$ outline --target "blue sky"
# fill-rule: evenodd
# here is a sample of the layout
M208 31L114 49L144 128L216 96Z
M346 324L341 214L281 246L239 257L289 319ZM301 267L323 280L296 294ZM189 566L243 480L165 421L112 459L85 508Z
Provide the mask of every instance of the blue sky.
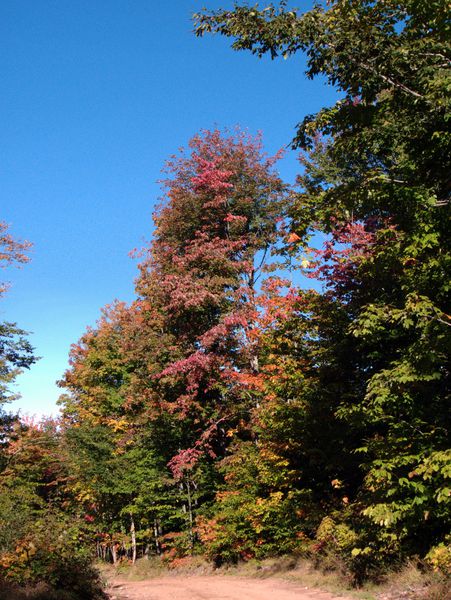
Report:
M0 319L12 321L32 333L30 338L41 360L28 372L20 376L16 385L23 398L11 406L33 414L52 413L61 390L54 384L66 368L69 348L98 317L100 307L116 298L131 301L136 266L127 253L142 244L152 236L152 211L160 193L158 181L164 160L201 128L243 126L252 132L263 131L267 152L273 152L289 143L297 121L335 99L335 91L318 81L308 81L303 74L303 56L274 61L232 51L227 40L215 36L199 39L192 34L191 14L206 4L209 8L230 7L231 2L215 0L78 0L3 0L0 4L0 66L3 84L0 99L0 219L10 223L13 235L33 241L32 262L20 270L9 270L5 277L14 284L0 305ZM290 151L278 168L284 178L293 182L297 169L296 155ZM297 2L303 8L310 8L311 2Z

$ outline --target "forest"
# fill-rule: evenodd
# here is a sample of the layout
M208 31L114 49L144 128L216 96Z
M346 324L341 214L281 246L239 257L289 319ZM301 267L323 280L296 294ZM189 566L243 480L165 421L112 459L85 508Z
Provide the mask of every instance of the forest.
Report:
M37 360L26 334L16 323L0 323L0 580L23 586L43 582L90 599L99 593L94 561L118 564L156 555L169 567L186 564L199 554L216 566L290 554L309 557L319 565L340 565L356 586L412 559L444 575L451 570L451 453L449 441L450 255L449 6L442 0L332 0L302 13L282 2L262 7L238 3L232 10L204 10L193 17L195 36L218 34L230 39L232 48L279 60L301 52L307 57L306 78L322 77L340 92L340 100L312 115L300 115L291 146L271 157L264 152L264 137L240 129L200 131L164 165L162 199L154 215L155 232L147 247L133 251L139 264L133 303L114 301L102 309L99 321L71 346L69 367L61 377L60 417L33 421L7 411L14 379ZM0 263L2 267L28 262L29 243L18 240L4 222L0 226ZM297 183L283 182L276 167L287 151L300 155Z

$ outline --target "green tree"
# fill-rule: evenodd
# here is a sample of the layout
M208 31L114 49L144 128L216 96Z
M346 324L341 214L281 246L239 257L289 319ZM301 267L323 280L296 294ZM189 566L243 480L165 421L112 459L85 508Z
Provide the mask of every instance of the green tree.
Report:
M290 209L294 242L285 248L288 256L302 253L306 273L323 280L326 291L321 299L314 297L299 319L310 314L310 332L303 338L309 359L310 385L299 395L310 409L322 407L316 418L336 426L337 448L350 458L348 469L337 471L332 480L348 503L339 516L359 529L362 538L347 548L356 568L363 570L377 556L424 552L441 540L449 527L449 370L447 362L450 341L449 292L449 168L450 164L449 107L449 25L446 2L336 0L301 14L289 8L286 2L264 8L243 6L196 15L198 35L216 31L234 39L233 48L287 58L300 50L307 54L307 77L323 76L341 91L342 99L301 120L292 147L301 149L302 172L298 181L300 189ZM332 475L330 454L318 439L319 472ZM328 236L323 248L308 248L314 230ZM326 480L322 477L309 479L314 486Z
M159 552L162 529L169 529L168 521L175 509L174 493L169 471L166 465L171 456L171 449L167 447L163 453L164 439L158 432L159 424L144 419L136 405L130 398L139 385L139 361L148 363L147 348L143 349L137 336L140 325L140 312L135 304L130 307L117 303L105 309L95 329L89 329L71 351L71 366L60 383L70 393L62 395L59 402L63 407L64 438L68 449L68 462L78 500L85 510L97 541L97 553L104 558L111 558L116 563L122 551L136 561L138 550L143 551L150 545Z
M37 360L33 355L33 349L25 337L26 332L17 327L16 323L2 322L0 326L0 411L2 404L17 397L11 390L10 386L22 369L28 368ZM8 225L0 220L0 268L4 269L12 265L18 266L29 261L27 252L32 245L28 242L17 240L10 235ZM8 288L8 283L0 281L0 299Z

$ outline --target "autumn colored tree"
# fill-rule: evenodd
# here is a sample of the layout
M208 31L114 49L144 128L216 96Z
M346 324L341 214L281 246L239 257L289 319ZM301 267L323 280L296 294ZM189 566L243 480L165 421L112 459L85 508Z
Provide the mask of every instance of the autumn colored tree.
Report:
M137 288L141 301L159 311L162 329L168 340L166 363L162 371L155 377L160 388L157 406L178 419L182 426L177 453L169 463L174 475L186 488L187 500L193 491L198 492L198 483L190 480L189 475L201 459L208 456L213 460L224 453L227 442L226 429L232 423L247 417L250 406L248 396L242 394L235 377L237 371L258 372L258 358L252 347L250 336L256 317L256 286L266 259L278 240L278 224L282 217L286 188L272 167L279 156L268 158L263 155L260 138L254 139L242 133L223 135L218 131L206 132L191 139L189 151L171 159L167 165L166 196L155 216L156 230L148 255L141 264Z
M173 158L167 165L168 174L173 176L166 180L167 196L155 217L156 231L148 257L140 264L141 275L137 283L137 290L143 301L159 309L165 330L174 337L177 353L161 375L167 380L184 380L183 393L171 400L176 411L203 410L196 399L201 387L208 388L208 372L212 372L213 382L219 384L221 378L215 371L231 360L227 357L237 356L244 343L239 338L253 317L255 287L267 254L277 241L277 222L281 215L284 186L272 167L278 157L267 158L262 155L261 142L240 134L226 137L215 131L196 136L190 143L191 154Z
M26 241L16 240L9 232L9 227L7 223L0 221L0 268L4 269L12 265L18 265L26 263L30 260L27 251L29 251L31 247L31 243ZM0 298L4 293L9 285L5 282L1 282L0 287Z
M6 463L0 475L0 575L1 585L0 598L15 597L15 585L31 587L39 584L43 593L52 598L63 590L65 597L76 600L80 598L103 598L97 573L92 568L85 521L80 510L68 470L65 448L57 422L49 419L40 422L29 419L20 421L16 420L5 454Z
M213 130L192 138L189 149L167 163L166 195L155 215L156 231L152 245L145 250L137 284L138 298L129 308L120 303L106 309L96 329L89 330L71 350L71 366L61 383L71 393L62 399L68 439L73 446L79 476L91 501L95 498L97 515L106 516L105 529L123 528L124 517L131 523L135 535L147 536L158 550L162 531L179 530L186 516L187 548L194 544L194 513L206 500L211 499L219 476L214 463L227 447L227 426L248 416L254 401L242 392L235 372L258 372L258 356L252 347L251 334L256 318L256 285L269 254L276 244L286 188L272 167L279 156L268 158L262 154L261 140L241 133L225 135ZM158 489L158 506L149 497L149 489ZM118 465L129 465L127 478L122 470Z

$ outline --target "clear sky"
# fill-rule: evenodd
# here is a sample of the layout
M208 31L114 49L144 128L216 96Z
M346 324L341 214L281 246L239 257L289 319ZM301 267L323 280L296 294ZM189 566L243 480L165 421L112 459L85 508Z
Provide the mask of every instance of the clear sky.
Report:
M34 242L32 261L21 270L9 270L5 277L14 284L0 305L0 320L14 321L27 330L41 360L17 381L22 398L11 407L38 414L56 412L55 403L61 391L55 384L66 368L69 348L98 317L100 307L116 298L131 301L136 267L127 254L152 236L152 211L158 198L160 171L165 159L202 128L243 126L253 132L262 130L267 151L274 152L291 141L297 121L335 99L335 92L318 81L308 81L303 74L303 56L273 62L230 50L228 41L217 36L198 39L192 33L191 14L206 4L209 8L230 7L228 0L2 0L0 7L0 70L3 79L0 100L0 219L10 223L13 235ZM293 181L297 168L296 155L290 151L278 168L285 179ZM304 0L295 4L306 9L313 3Z

